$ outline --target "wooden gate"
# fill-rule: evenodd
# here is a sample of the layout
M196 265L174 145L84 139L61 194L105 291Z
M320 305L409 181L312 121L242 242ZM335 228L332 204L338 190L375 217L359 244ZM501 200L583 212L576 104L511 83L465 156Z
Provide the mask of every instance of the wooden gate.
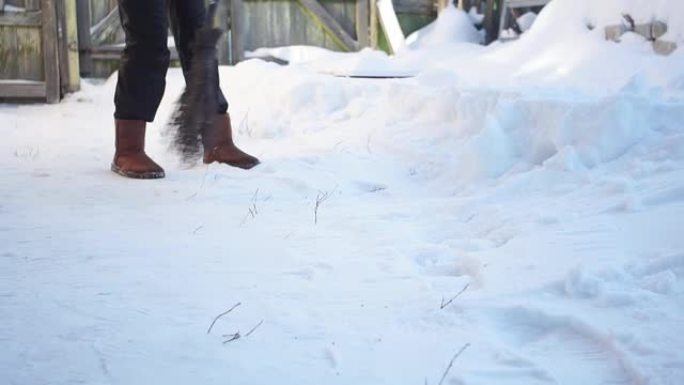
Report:
M75 0L0 0L0 98L25 98L38 99L53 103L60 100L61 95L79 88L78 52L76 34Z

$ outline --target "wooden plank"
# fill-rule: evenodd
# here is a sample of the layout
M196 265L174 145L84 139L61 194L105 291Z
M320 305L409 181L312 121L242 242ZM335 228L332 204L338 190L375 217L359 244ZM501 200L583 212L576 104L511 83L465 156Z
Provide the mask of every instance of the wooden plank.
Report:
M125 47L123 44L119 44L115 45L109 45L94 47L89 51L93 59L104 60L102 59L111 60L120 60L121 54ZM174 61L179 59L176 47L169 47L170 56L170 60Z
M109 13L92 27L90 29L91 41L91 45L97 46L106 43L111 43L117 31L120 26L120 22L118 6L114 6Z
M231 39L232 56L233 65L243 60L244 56L243 15L243 0L231 0Z
M0 98L44 98L46 94L45 82L12 80L0 80Z
M0 26L0 79L15 79L18 77L16 73L20 68L18 61L21 53L18 50L18 45L17 28L6 26Z
M379 25L377 4L377 0L370 0L370 47L378 49L379 33Z
M8 25L16 26L37 27L41 26L42 20L41 15L39 11L33 11L31 12L20 12L4 13L0 13L0 26L10 26Z
M377 0L379 20L390 47L391 53L395 54L402 50L405 46L405 37L400 25L395 11L393 7L392 0Z
M356 5L356 34L358 43L360 47L370 47L370 4L369 0L357 0Z
M511 8L527 7L542 6L548 4L551 0L505 0L510 9Z
M332 39L335 44L341 49L348 51L356 51L358 48L358 43L353 39L318 1L314 0L298 0L299 4L303 7L306 12Z
M321 5L349 36L353 41L358 41L356 34L356 4L357 0L317 0ZM307 22L311 23L308 19Z
M44 74L42 56L42 41L39 28L27 27L20 27L0 26L0 79L11 79L44 80Z
M250 1L244 3L243 30L250 32L243 35L243 46L245 50L252 50L262 47L275 47L293 45L308 45L317 46L333 50L339 49L319 26L312 22L310 17L301 5L295 1ZM354 5L348 1L347 6L350 15L354 15Z
M31 11L40 10L41 8L41 4L42 4L41 0L25 0L25 8L27 11Z
M74 92L80 89L80 74L79 63L78 40L78 31L76 15L76 0L64 0L65 2L66 32L65 30L67 53L68 77L67 92Z
M54 1L62 1L60 0L41 0L41 7L43 18L42 36L43 38L43 50L45 75L46 93L46 101L49 103L57 103L60 99L60 83L59 66L58 43L57 41L58 35L56 10Z
M67 93L68 77L68 57L65 34L66 28L66 16L64 6L64 0L55 2L58 36L57 40L58 44L59 75L60 81L60 95L63 95Z
M77 18L77 36L79 53L79 65L81 76L91 76L93 63L90 51L92 47L90 31L91 21L90 0L77 0L76 6Z
M118 5L118 0L90 0L90 12L91 23L90 27L93 27L110 14L111 10Z
M432 16L436 14L435 6L432 1L418 0L399 0L397 1L393 1L393 5L396 13L399 14L427 15Z

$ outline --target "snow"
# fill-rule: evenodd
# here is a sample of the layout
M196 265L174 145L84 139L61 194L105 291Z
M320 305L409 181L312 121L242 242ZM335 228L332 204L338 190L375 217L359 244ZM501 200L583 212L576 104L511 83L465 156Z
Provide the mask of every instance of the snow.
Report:
M533 12L527 12L522 15L518 17L516 21L522 32L524 32L530 29L534 23L536 19L537 15Z
M222 85L229 97L237 144L260 157L264 163L250 172L217 165L183 168L168 150L161 131L184 84L179 69L169 70L166 94L157 118L148 131L147 151L166 168L167 178L160 181L127 180L110 172L114 76L103 84L82 82L82 90L57 105L0 105L0 320L0 383L15 384L225 384L438 384L454 355L465 347L446 374L444 384L627 384L678 385L684 377L684 240L681 235L684 213L684 54L681 48L669 56L656 56L646 42L631 37L618 43L604 41L601 29L628 11L638 20L667 16L673 37L680 33L680 1L554 0L519 40L485 47L445 39L389 57L380 53L338 54L298 47L277 49L294 60L288 67L253 59L221 70ZM329 73L352 73L361 66L364 71L411 69L415 77L403 79L349 79ZM223 344L239 331L241 338ZM211 322L239 302L231 312Z
M407 45L414 49L419 49L423 47L430 46L467 42L468 43L479 43L483 41L483 34L475 28L473 24L475 16L471 16L463 11L456 8L453 4L449 4L438 16L436 20L428 26L413 33L406 40Z
M483 41L483 34L474 27L473 22L474 16L470 16L450 3L438 16L436 20L428 25L428 26L413 33L406 39L406 44L413 49L438 45L460 43L479 43Z

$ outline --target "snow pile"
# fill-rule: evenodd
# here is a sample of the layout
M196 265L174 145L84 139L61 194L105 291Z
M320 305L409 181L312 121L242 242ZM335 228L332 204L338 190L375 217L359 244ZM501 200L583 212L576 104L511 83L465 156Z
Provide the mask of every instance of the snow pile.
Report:
M483 34L474 27L472 17L468 14L457 8L453 4L449 4L445 9L440 12L437 19L432 23L408 36L405 43L412 49L419 49L426 47L459 43L480 43L483 39Z
M520 16L516 19L517 24L520 28L522 32L524 32L530 29L534 23L536 19L537 15L533 12L526 12L526 13Z
M260 78L251 90L246 85L243 97L258 102L249 109L263 112L250 115L248 121L252 135L261 138L305 138L318 131L328 131L331 123L351 124L354 120L365 119L383 123L373 139L374 146L383 146L392 151L414 152L417 159L426 158L427 162L419 162L418 169L450 179L454 186L462 186L475 181L528 171L539 166L572 171L587 170L619 158L646 138L678 134L678 122L684 112L680 103L672 101L672 96L658 96L652 88L635 81L613 96L561 93L548 93L531 89L526 92L497 92L490 90L460 90L452 85L459 80L441 72L426 72L412 80L378 83L350 82L321 75L312 76L302 69L284 68L258 62L246 62L237 67L251 79ZM277 81L280 86L265 95L260 90ZM365 132L356 140L363 141ZM397 135L403 135L402 140L397 141Z
M339 54L299 47L276 50L295 64L286 67L253 59L219 71L229 101L236 142L264 162L250 172L217 165L182 168L159 136L184 83L180 69L169 70L166 97L147 137L147 152L167 169L167 179L154 182L123 179L107 170L114 146L111 114L115 76L102 86L83 82L83 90L57 105L0 105L0 322L0 383L217 384L438 384L569 384L626 384L679 385L684 377L684 307L684 220L684 52L680 49L666 57L655 56L647 43L631 36L618 44L604 40L599 29L626 10L639 17L678 17L679 1L554 0L520 41L483 47L476 44L449 44L449 51L427 46L390 57L379 53ZM403 79L351 79L328 74L387 69L397 65L416 69L416 77Z
M405 64L391 59L386 53L367 48L355 53L346 53L330 51L322 48L303 46L291 46L293 47L263 48L247 53L249 58L276 58L293 65L301 67L307 70L337 76L366 77L403 77L414 76L417 70Z
M543 9L533 29L538 34L556 32L546 38L557 38L589 29L596 29L601 35L606 26L624 23L623 15L630 15L637 24L659 20L668 23L668 32L665 39L678 42L684 37L684 3L676 0L605 0L598 3L591 0L554 0Z
M683 47L684 3L673 0L644 1L608 0L598 3L588 0L555 0L544 8L529 31L519 41L503 44L495 43L487 47L462 41L468 36L474 40L477 33L467 15L452 6L445 9L436 22L410 36L411 47L391 57L365 50L358 54L336 53L317 48L289 47L257 50L258 54L276 57L318 72L345 76L406 76L425 72L440 71L446 74L454 86L464 89L505 89L526 94L542 88L545 94L553 93L562 98L564 94L588 95L592 97L613 95L627 88L630 93L638 92L647 97L681 92L684 84L684 55L681 48L666 57L655 55L651 43L637 34L627 34L619 44L605 39L604 27L622 23L625 12L632 15L637 23L661 20L668 23L668 33L662 38L676 42Z
M553 88L559 96L566 93L579 93L608 96L614 94L636 82L647 86L640 90L645 95L650 92L647 88L652 87L660 92L680 92L684 65L684 57L680 48L667 58L656 55L650 42L639 36L627 36L620 44L605 40L604 26L622 23L622 13L632 13L638 23L650 21L654 18L668 22L669 30L665 38L674 38L681 33L684 20L677 19L684 14L683 3L676 1L645 2L621 0L609 0L598 3L591 1L555 0L545 7L530 30L517 41L505 44L495 43L483 49L475 47L459 49L452 49L453 53L445 55L442 50L428 48L402 54L395 59L409 66L431 70L438 68L451 71L458 80L458 86L465 88L506 88L513 91L524 90L527 95L531 89L539 89L542 85L546 94ZM661 70L665 66L669 71Z
M253 51L248 51L244 54L246 58L275 58L291 64L298 64L305 63L321 59L329 58L333 51L323 48L312 46L285 46L287 47L267 48L259 48Z

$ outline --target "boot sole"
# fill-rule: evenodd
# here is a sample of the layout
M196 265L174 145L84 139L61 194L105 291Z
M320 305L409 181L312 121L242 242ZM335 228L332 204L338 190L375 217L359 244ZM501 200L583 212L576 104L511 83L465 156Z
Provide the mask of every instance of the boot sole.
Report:
M141 173L128 171L123 169L119 167L114 164L111 165L111 170L115 173L128 178L137 179L160 179L165 177L165 171L153 171L145 172Z
M255 162L247 162L243 163L233 162L228 162L216 160L203 160L204 165L205 164L210 164L215 162L228 165L229 166L247 170L254 168L261 163L259 161Z
M203 159L203 164L210 164L215 162L228 165L229 166L243 169L248 170L258 166L261 162L257 159L251 162L233 162L223 161L210 157L205 156Z

